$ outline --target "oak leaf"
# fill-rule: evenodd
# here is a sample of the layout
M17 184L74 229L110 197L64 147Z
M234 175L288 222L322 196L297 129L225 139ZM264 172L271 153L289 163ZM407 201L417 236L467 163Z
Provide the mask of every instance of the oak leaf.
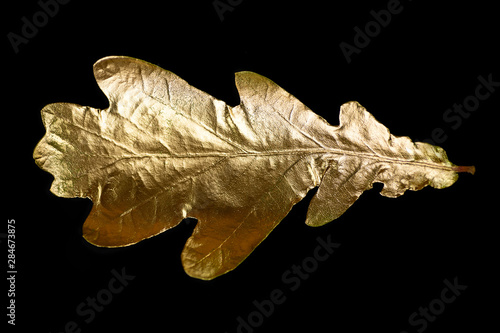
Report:
M426 143L413 142L407 137L395 137L357 102L348 102L340 107L340 125L332 126L272 81L252 72L236 72L236 84L241 100L240 105L232 107L193 87L173 73L141 60L125 57L106 57L94 64L94 74L98 84L109 100L109 107L104 110L74 104L58 103L48 105L41 111L46 133L35 149L34 158L39 167L55 176L50 190L59 197L88 197L94 202L93 208L83 226L83 234L86 240L98 246L111 247L127 246L158 234L175 226L188 217L197 218L198 222L182 253L182 262L186 272L196 278L211 279L232 270L245 259L301 199L314 187L319 187L309 206L306 223L311 226L320 226L339 217L375 182L384 183L381 195L395 198L408 190L418 190L427 185L442 188L452 185L461 171L474 172L473 167L457 167L449 161L443 149Z

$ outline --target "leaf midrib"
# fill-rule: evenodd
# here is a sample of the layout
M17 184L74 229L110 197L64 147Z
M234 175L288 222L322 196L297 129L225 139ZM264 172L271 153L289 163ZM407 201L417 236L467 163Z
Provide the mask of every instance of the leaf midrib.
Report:
M345 155L365 159L375 160L381 163L387 163L413 165L444 170L454 171L454 167L444 165L430 161L420 161L408 159L404 159L363 152L359 152L334 148L301 148L295 149L271 150L258 152L254 151L253 152L227 153L220 152L200 153L176 154L146 154L124 155L120 156L119 159L127 159L153 157L160 158L177 158L179 159L220 157L235 158L259 156L301 155L313 155L317 154L322 155Z

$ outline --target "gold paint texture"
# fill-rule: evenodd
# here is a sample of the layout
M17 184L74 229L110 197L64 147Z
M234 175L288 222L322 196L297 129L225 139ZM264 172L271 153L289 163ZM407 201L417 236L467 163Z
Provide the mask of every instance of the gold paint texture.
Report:
M177 225L186 217L197 218L198 222L182 253L182 263L188 275L201 279L212 279L233 269L244 260L288 213L312 188L320 186L309 205L306 222L309 226L320 226L341 216L374 181L385 184L380 194L389 197L401 196L406 190L418 190L428 185L437 188L448 187L455 182L459 171L474 172L473 167L457 167L449 161L443 149L426 143L413 142L407 137L394 136L357 102L348 102L340 107L340 126L332 126L271 80L252 72L236 72L236 84L241 100L240 105L232 107L193 87L175 74L139 59L113 56L101 59L94 66L94 74L98 84L109 100L109 108L103 110L67 103L48 104L40 113L47 132L35 149L33 156L38 166L55 176L50 190L59 197L87 197L94 202L93 208L83 226L85 240L98 246L109 247L127 246L158 234Z

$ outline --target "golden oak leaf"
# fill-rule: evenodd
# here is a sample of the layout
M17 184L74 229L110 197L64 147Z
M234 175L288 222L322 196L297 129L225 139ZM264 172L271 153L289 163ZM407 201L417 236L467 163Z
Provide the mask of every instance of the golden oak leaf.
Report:
M425 143L413 142L407 137L395 137L356 101L340 106L340 126L332 126L272 81L252 72L236 73L236 83L241 101L240 105L232 107L193 87L173 73L141 60L125 57L106 57L94 64L94 74L98 84L109 100L109 108L103 110L73 104L59 103L47 105L41 113L47 132L35 149L34 158L39 167L55 175L51 191L60 197L88 197L95 203L83 227L83 234L86 240L98 246L111 247L127 246L158 234L179 224L184 218L191 217L199 220L182 253L182 262L187 274L200 279L211 279L232 270L244 260L288 213L312 188L320 186L309 206L306 223L311 226L323 225L340 216L366 190L375 182L383 183L382 195L392 197L402 195L407 189L417 190L427 185L442 188L452 185L461 171L474 172L473 167L458 167L451 163L441 148Z

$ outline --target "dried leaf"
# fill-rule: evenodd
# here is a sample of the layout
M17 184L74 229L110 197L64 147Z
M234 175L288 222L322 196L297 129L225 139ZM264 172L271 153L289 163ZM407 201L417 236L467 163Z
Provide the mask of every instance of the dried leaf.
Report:
M311 226L319 226L338 218L366 190L376 181L384 184L381 194L388 197L398 197L408 189L417 190L427 185L442 188L452 185L461 171L474 172L473 167L458 167L449 162L442 148L419 142L414 143L407 137L395 137L357 102L345 103L340 110L340 126L332 126L272 81L252 72L236 73L236 83L241 100L240 106L232 107L193 87L173 73L141 60L125 57L106 57L94 64L94 74L99 85L109 100L111 106L104 110L72 104L58 103L47 105L41 112L47 132L34 150L36 164L56 177L50 191L61 197L88 197L95 203L83 227L84 238L97 246L112 247L127 246L158 234L175 226L188 216L199 220L182 253L183 266L189 275L202 279L211 279L232 270L244 260L302 198L313 188L320 186L309 206L306 223Z

